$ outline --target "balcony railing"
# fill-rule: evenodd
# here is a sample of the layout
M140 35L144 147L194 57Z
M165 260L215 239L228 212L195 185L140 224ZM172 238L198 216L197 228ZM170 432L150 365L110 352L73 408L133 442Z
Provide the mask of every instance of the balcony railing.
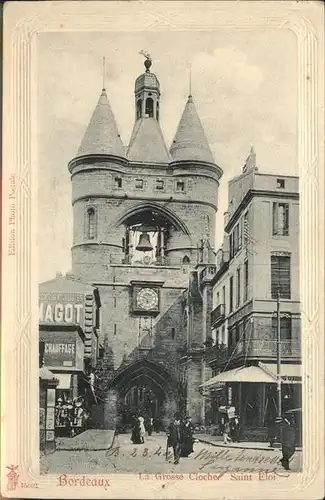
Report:
M208 362L215 361L221 364L229 360L230 356L232 361L233 360L239 357L254 358L270 358L268 357L276 358L277 354L277 340L261 339L255 339L254 338L247 340L243 340L233 345L224 346L216 345L206 350L205 358ZM280 347L281 359L286 359L299 358L301 355L301 344L299 340L281 340Z
M212 311L211 316L211 322L212 326L214 326L218 323L224 319L225 315L225 308L224 304L220 304Z

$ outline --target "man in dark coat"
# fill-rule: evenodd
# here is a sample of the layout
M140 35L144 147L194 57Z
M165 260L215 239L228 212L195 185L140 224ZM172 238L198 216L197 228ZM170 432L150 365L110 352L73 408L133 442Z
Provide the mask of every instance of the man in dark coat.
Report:
M194 431L194 427L191 421L191 419L187 414L186 416L181 422L180 426L181 444L181 457L188 457L194 451L193 448L194 439L193 437Z
M240 427L239 418L237 415L231 419L230 422L230 436L233 442L240 442Z
M294 422L292 418L288 416L284 416L280 422L281 430L282 455L282 459L280 461L285 470L290 470L289 463L290 458L294 455L295 451L296 443L295 429Z
M276 422L275 424L276 418L277 417L273 414L275 413L269 413L267 417L266 422L268 433L269 447L273 447L276 440L277 435Z
M174 457L174 464L178 464L179 462L181 447L180 424L180 415L179 413L175 413L173 422L170 423L168 427L168 441L167 443L168 447L173 447Z

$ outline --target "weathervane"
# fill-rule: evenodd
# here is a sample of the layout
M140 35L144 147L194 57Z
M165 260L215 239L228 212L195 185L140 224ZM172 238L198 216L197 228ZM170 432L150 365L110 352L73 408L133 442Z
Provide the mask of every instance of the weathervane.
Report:
M139 53L139 54L144 56L146 59L144 63L146 70L146 72L150 72L150 68L152 64L152 59L149 53L143 50L142 49Z

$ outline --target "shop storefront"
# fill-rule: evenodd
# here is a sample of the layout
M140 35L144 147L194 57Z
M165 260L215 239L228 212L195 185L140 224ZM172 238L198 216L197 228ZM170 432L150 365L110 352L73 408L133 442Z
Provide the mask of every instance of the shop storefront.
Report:
M257 365L243 366L222 372L206 382L201 388L205 391L215 391L217 387L222 385L223 399L227 405L234 407L241 421L241 426L245 430L246 434L250 432L256 436L259 428L261 433L261 437L267 434L266 430L268 423L274 419L278 412L277 403L277 389L276 364L270 364L258 363ZM295 364L283 364L281 367L281 387L282 413L295 408L301 408L301 365Z
M55 412L54 416L56 436L63 435L73 436L87 428L92 407L96 402L96 397L90 383L90 372L96 366L98 346L99 311L100 303L98 291L89 285L82 283L78 280L61 276L40 285L39 304L39 335L40 355L43 365L53 373L58 382L55 392Z
M55 427L57 435L64 433L71 435L81 431L86 427L87 415L86 407L87 379L84 367L84 343L85 337L81 328L76 325L57 325L41 324L39 336L42 344L44 366L48 368L55 376L59 383L56 388L55 401Z

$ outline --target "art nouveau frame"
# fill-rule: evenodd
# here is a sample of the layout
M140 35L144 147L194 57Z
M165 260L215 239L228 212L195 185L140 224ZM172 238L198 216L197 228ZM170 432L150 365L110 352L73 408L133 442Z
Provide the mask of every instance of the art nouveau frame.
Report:
M36 76L37 54L37 35L41 32L79 31L200 30L228 30L275 29L292 31L297 36L299 85L298 106L299 110L298 125L301 225L301 279L304 422L304 469L301 474L269 484L265 492L265 498L280 498L285 490L287 498L305 498L320 488L324 466L324 430L323 426L324 390L324 284L322 279L324 266L324 182L322 126L323 120L323 66L321 62L324 46L321 5L317 10L316 2L305 6L300 3L258 2L210 2L207 9L198 8L198 2L188 2L185 10L183 2L110 3L108 10L106 2L38 2L23 4L15 3L5 5L4 50L4 131L2 285L2 462L1 466L2 484L6 484L5 473L7 464L19 464L22 478L39 483L42 497L50 497L56 484L55 476L38 477L38 375L37 254L36 242L37 228L37 154L36 134L37 130ZM134 490L133 486L137 478L126 478L121 474L112 481L109 495L124 498L149 498L161 495L161 484L149 481ZM190 489L184 484L168 485L164 492L165 498L202 498L202 485L192 483ZM104 490L68 491L55 488L55 498L77 497L98 498L108 496ZM8 255L8 242L10 238L9 212L11 203L15 205L15 255ZM249 485L241 485L241 498L262 498L264 494L257 482ZM16 194L14 199L8 200L10 176L15 174ZM215 498L215 488L207 483L204 488L204 498ZM217 487L220 494L230 496L229 484L226 480ZM40 491L24 491L24 497L40 495Z

